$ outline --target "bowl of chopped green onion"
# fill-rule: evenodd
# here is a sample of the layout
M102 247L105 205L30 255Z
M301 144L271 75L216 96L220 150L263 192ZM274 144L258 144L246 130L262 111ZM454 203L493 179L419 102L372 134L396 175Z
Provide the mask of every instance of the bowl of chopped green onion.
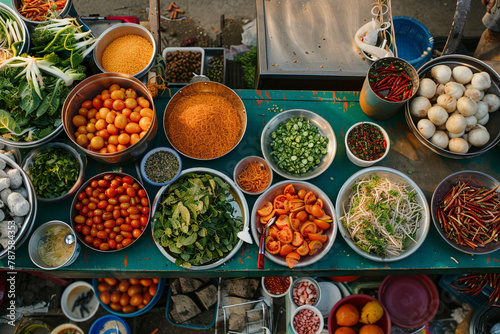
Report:
M337 144L334 132L329 122L319 115L311 111L302 109L292 109L280 113L271 119L266 125L263 130L261 138L261 147L264 157L274 171L283 177L293 180L308 180L316 177L323 173L332 163L336 153Z
M355 252L368 259L379 262L391 262L403 259L414 253L423 243L428 233L431 219L429 207L424 194L417 184L406 175L394 169L386 167L369 167L353 174L344 184L338 193L335 208L339 223L339 231L347 243Z
M86 156L78 149L74 147L67 141L56 141L31 150L20 165L32 181L38 200L45 202L52 202L61 200L75 193L82 183L84 178L86 165Z
M141 174L144 180L150 184L156 186L162 186L170 184L178 178L182 169L182 161L180 155L175 150L165 147L158 147L148 152L141 160L140 169Z

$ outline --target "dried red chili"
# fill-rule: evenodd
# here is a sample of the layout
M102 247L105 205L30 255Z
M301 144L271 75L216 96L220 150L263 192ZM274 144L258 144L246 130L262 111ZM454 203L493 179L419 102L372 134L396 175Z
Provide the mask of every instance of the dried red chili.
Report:
M386 153L387 143L385 138L379 127L366 123L362 123L351 130L348 134L347 142L350 150L356 157L366 161L372 161L380 158Z
M492 287L492 290L489 296L489 304L496 304L500 297L500 274L467 274L455 280L451 285L455 289L461 293L470 294L473 296L475 296L488 286Z
M288 277L265 277L264 280L264 285L267 291L269 291L271 294L278 295L282 294L286 292L290 286L290 278Z
M413 83L405 69L401 64L394 65L392 61L389 65L382 65L374 69L371 69L368 75L370 85L374 93L383 99L395 102L402 101L410 97L413 90Z
M498 187L491 189L476 187L469 185L470 181L466 183L459 181L452 187L444 197L442 201L438 203L437 213L437 217L441 227L446 234L447 238L452 240L460 245L472 248L482 247L491 242L499 240L500 228L500 199L496 191Z

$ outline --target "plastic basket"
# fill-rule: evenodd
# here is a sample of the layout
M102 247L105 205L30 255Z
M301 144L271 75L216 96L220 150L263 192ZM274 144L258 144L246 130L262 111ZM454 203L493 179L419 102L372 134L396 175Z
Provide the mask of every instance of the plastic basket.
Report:
M464 275L442 275L439 281L439 285L441 288L460 300L469 304L472 308L477 309L483 305L487 304L489 300L489 296L492 291L491 287L488 285L479 293L473 297L471 293L462 293L452 287L452 283L457 279Z
M404 16L393 17L393 21L398 57L399 57L407 61L417 70L424 64L431 59L434 42L433 38L428 29L420 22L412 18Z

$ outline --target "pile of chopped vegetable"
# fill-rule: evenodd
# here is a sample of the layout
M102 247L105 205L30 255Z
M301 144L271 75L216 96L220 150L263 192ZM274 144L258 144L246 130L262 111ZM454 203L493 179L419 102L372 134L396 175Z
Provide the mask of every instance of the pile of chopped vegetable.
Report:
M270 144L272 150L271 154L275 157L279 168L288 172L299 174L305 173L320 164L322 159L327 153L328 138L320 133L318 128L305 117L292 117L287 122L280 124L278 128L272 132L271 136L273 140Z
M80 171L80 166L78 160L68 151L62 148L56 147L48 147L40 151L33 160L33 166L29 167L29 174L36 192L37 196L48 199L52 198L56 198L64 195L74 186L78 179Z
M231 201L235 201L229 191L229 185L221 179L207 174L203 175L191 173L185 175L170 186L163 195L158 210L154 216L154 238L162 246L176 259L175 265L186 267L205 265L215 262L230 253L238 242L237 233L241 231L244 224L241 216L236 216Z
M81 64L83 60L93 49L96 39L89 36L90 32L83 32L75 19L56 19L40 25L34 31L32 37L33 46L31 50L35 52L35 56L23 55L11 57L0 64L0 135L9 140L26 142L38 140L52 133L61 123L61 109L64 101L71 90L75 80L81 80L85 78L86 67Z

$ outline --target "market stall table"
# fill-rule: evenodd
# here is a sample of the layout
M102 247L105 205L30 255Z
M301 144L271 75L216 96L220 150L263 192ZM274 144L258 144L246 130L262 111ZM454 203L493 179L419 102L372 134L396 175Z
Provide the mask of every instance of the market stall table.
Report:
M145 234L135 243L121 251L109 253L97 252L84 245L78 259L70 266L46 273L51 276L66 277L172 277L220 277L255 277L276 275L325 276L358 275L382 275L400 273L436 274L498 271L500 251L487 255L477 256L467 255L452 248L440 236L431 222L429 235L420 249L404 260L388 264L370 261L360 256L350 248L339 233L327 257L312 265L292 270L267 260L265 270L257 269L257 244L246 245L227 263L217 268L200 272L177 267L162 255L153 241L150 224ZM209 161L199 161L182 157L183 168L204 167L216 169L231 177L237 162L244 156L261 155L260 136L265 123L282 110L299 108L313 111L327 119L334 129L337 141L337 151L334 161L328 170L310 182L318 186L335 202L339 189L350 176L360 169L349 161L346 155L344 143L345 132L353 123L372 120L360 109L357 92L307 91L265 91L241 90L236 92L242 99L247 110L248 125L244 138L234 150L222 158ZM500 166L497 162L500 149L498 145L485 154L472 159L455 160L439 156L422 145L411 132L406 123L403 109L395 118L385 121L375 121L386 129L391 139L391 149L387 157L377 165L391 167L409 175L422 189L429 202L435 188L442 179L454 172L466 169L482 171L498 179L500 175ZM72 197L55 204L40 203L33 229L50 220L58 219L68 222ZM0 259L0 270L17 271L40 271L31 261L28 254L28 241L15 250L15 260ZM133 162L123 166L103 165L89 158L85 180L100 172L120 169L138 177L137 166ZM163 114L170 95L166 92L154 101L160 125L156 137L156 146L169 146L163 130ZM155 197L159 188L145 184L151 199ZM246 196L250 211L258 196ZM284 180L275 173L273 183Z

